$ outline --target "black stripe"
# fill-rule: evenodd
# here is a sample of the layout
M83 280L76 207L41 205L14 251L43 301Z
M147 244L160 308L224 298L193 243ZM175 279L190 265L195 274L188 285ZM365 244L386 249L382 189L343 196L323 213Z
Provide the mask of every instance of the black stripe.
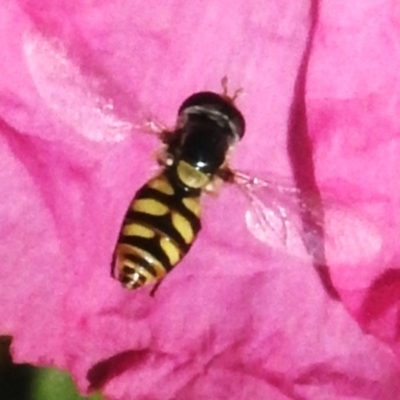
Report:
M142 267L148 272L156 278L157 274L156 270L151 263L150 263L145 259L139 255L130 253L126 253L123 257L134 263ZM126 267L129 268L131 267Z
M120 243L121 243L137 247L147 252L152 255L155 259L159 261L161 265L166 271L170 271L173 266L171 266L169 259L165 253L162 249L159 243L159 239L157 236L154 238L145 238L137 236L120 236Z
M201 222L198 216L186 207L182 202L183 198L189 198L186 193L180 190L171 195L166 194L145 185L135 196L135 200L142 199L153 199L165 205L171 212L175 212L179 214L188 221L192 229L195 238L201 228ZM156 216L146 213L136 212L130 207L127 213L126 218L136 221L142 222L150 227L157 228L172 239L186 252L188 247L178 230L176 230L172 222L170 213L164 216ZM134 201L131 205L134 206Z
M146 186L140 190L135 198L135 199L139 199L150 198L156 200L165 205L170 209L182 215L191 225L194 232L196 233L201 229L200 221L197 215L187 208L181 201L185 198L190 198L183 192L179 191L173 195L168 195L150 187Z
M181 251L182 253L186 253L190 249L190 244L187 244L182 237L173 224L171 219L171 215L169 214L162 216L156 216L149 214L138 212L130 211L128 214L128 218L151 229L155 231L159 231L161 235L169 237L170 239L174 241Z
M146 283L146 277L140 273L138 273L139 276L137 280L136 278L134 284L132 281L132 277L127 273L128 274L124 274L122 273L119 277L119 279L123 285L125 285L129 286L130 289L134 289L138 288L142 286Z

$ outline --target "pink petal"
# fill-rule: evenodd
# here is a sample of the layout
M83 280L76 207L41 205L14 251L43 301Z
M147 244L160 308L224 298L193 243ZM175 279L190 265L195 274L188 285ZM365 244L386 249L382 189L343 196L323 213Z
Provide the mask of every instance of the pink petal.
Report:
M310 68L310 82L307 96L311 119L310 130L316 148L315 161L321 181L351 182L356 191L357 206L373 218L382 235L382 250L375 258L359 265L345 265L332 269L333 280L346 305L364 328L387 342L397 352L399 348L399 330L398 326L399 294L398 236L400 220L397 212L400 202L400 185L396 176L400 166L400 151L398 111L399 107L398 74L400 55L397 44L398 34L398 22L394 17L394 5L386 1L360 1L357 7L349 7L339 2L324 5L321 9Z
M397 352L397 251L398 159L397 23L390 1L326 2L289 1L281 2L159 2L138 4L122 0L117 2L16 1L0 14L2 56L0 80L2 202L0 206L1 228L1 333L13 335L13 359L38 365L53 365L70 370L83 392L98 387L111 399L290 399L397 398L400 392ZM366 214L381 235L383 249L367 262L331 265L332 280L351 316L341 303L331 299L309 262L258 244L246 230L244 219L246 202L233 187L223 189L217 199L205 198L203 230L190 255L168 276L153 299L147 288L129 293L110 277L110 260L122 216L134 192L153 174L151 154L159 145L152 137L138 133L137 125L149 113L172 126L180 102L195 90L220 90L219 81L226 74L232 89L243 87L246 92L237 102L247 119L247 133L232 162L235 167L291 175L293 167L298 184L311 185L314 172L316 187L337 183L337 195L343 199L351 192L356 212ZM313 18L317 20L307 71L305 105L300 84L294 91ZM289 157L287 152L290 112L295 110L289 136L302 139ZM376 335L364 333L359 324Z

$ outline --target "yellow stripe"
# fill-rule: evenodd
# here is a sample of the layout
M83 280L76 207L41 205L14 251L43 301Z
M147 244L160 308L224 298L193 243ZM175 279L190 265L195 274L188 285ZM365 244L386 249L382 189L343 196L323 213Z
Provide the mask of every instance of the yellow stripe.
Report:
M189 244L193 241L194 237L194 233L190 223L187 219L180 214L176 212L172 212L172 222L175 228L179 233L187 244Z
M123 230L122 231L123 235L132 236L137 236L145 238L152 238L155 236L155 232L151 229L140 224L136 223L130 223L123 226Z
M163 237L160 241L160 245L162 249L167 256L170 262L170 266L175 266L181 258L181 254L179 249L176 244L172 242L169 238L165 237Z
M177 168L177 174L182 183L188 187L198 189L203 187L207 185L210 181L208 176L200 171L199 171L194 167L188 163L184 161L179 161Z
M144 198L146 199L139 199L133 202L132 207L134 211L142 212L147 214L156 215L158 216L167 214L169 212L169 208L165 205L158 201L154 199L148 198Z
M201 211L200 203L198 198L194 198L190 197L188 198L183 198L182 201L185 207L195 215L198 217L200 217Z
M147 186L148 186L161 192L168 195L172 195L174 194L174 190L173 188L165 176L161 175L161 176L155 178L148 182Z

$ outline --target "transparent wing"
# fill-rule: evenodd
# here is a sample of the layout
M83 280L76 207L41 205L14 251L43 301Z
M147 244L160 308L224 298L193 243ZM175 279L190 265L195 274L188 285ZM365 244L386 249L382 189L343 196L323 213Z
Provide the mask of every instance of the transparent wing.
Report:
M47 37L35 31L31 31L24 36L23 52L31 75L39 94L48 107L66 124L90 140L97 141L110 141L115 142L123 140L131 131L135 127L130 120L121 116L122 110L117 112L115 104L111 98L106 95L105 84L100 78L96 78L94 74L90 75L84 74L81 68L71 58L60 40Z
M354 264L370 260L379 253L382 246L382 239L379 231L374 223L351 206L332 199L325 191L322 197L315 193L308 193L288 184L285 180L273 177L266 179L255 178L245 173L235 171L234 181L249 201L249 207L246 213L246 223L249 230L257 239L273 248L284 251L301 258L310 260L321 265L327 265L347 263Z

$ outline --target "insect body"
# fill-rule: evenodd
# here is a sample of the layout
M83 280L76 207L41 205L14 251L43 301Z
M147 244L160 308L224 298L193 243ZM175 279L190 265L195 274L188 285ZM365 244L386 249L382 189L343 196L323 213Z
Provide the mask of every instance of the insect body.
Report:
M136 288L148 283L158 281L183 258L193 243L200 228L200 197L217 178L233 183L248 200L245 218L248 231L269 249L275 249L314 263L332 268L336 265L362 265L378 256L384 247L380 229L362 212L358 212L356 205L364 206L362 196L358 200L351 197L357 190L349 190L350 202L336 201L337 187L333 188L331 197L329 188L320 188L317 196L293 185L290 179L282 178L263 170L260 176L228 168L226 164L227 153L244 134L244 119L233 103L234 98L227 98L226 79L222 82L224 90L222 95L208 92L198 93L188 98L179 108L177 126L173 131L160 134L165 145L161 172L138 191L127 212L114 254L114 273L127 288ZM85 74L68 56L63 46L55 40L40 36L28 35L24 46L26 60L31 76L42 99L61 121L91 142L96 141L115 143L129 136L137 122L127 120L118 110L118 105L108 96L104 96L108 91L97 77ZM257 134L266 136L269 132L255 132L254 140L257 144ZM367 209L372 209L371 198L366 196ZM342 193L342 199L346 199L346 193ZM54 75L55 70L63 72Z
M133 199L123 222L119 238L114 255L116 276L126 288L133 289L159 280L177 264L187 254L201 227L200 218L200 197L216 178L226 179L229 173L226 162L228 152L243 136L245 128L244 119L229 97L211 92L199 92L187 98L179 108L177 126L173 132L167 132L162 136L166 146L163 158L164 169L160 174L152 179L141 188Z

